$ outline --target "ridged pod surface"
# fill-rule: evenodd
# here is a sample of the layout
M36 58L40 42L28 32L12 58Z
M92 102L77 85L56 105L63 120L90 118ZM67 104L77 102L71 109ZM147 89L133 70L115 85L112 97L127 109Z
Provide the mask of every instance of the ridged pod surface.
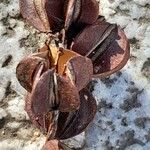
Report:
M126 36L121 28L116 25L112 24L100 19L99 19L93 24L88 26L81 32L76 36L72 44L71 49L76 52L91 59L93 63L94 71L94 73L93 77L105 77L121 69L126 63L129 58L130 49L129 46L129 42Z
M99 12L99 6L96 0L56 0L20 0L20 8L22 16L33 26L37 29L42 32L56 32L60 31L64 26L66 31L74 22L78 23L89 24L93 23L97 19Z
M48 134L48 137L46 137L50 140L55 139L65 139L70 138L79 134L85 130L85 129L93 119L96 113L97 107L96 102L92 95L87 89L84 89L79 92L80 98L80 106L78 110L69 112L63 112L51 111L46 115L40 114L37 119L37 117L32 110L32 99L29 97L31 96L29 92L28 95L26 98L26 104L25 108L31 120L36 127L46 134ZM51 131L50 134L46 133L50 130ZM44 124L43 120L47 121ZM46 116L47 118L47 119L45 118ZM52 117L47 117L50 116ZM47 125L48 122L48 127ZM51 127L50 129L48 128Z

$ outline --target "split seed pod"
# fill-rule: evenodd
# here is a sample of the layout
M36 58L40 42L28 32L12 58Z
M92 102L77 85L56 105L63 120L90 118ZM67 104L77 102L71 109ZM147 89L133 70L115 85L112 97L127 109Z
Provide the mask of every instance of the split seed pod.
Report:
M57 73L70 79L72 83L76 86L79 91L85 87L89 82L91 79L93 72L93 66L91 60L76 53L72 51L63 49L61 48L59 49L55 47L51 47L50 46L52 59L55 65L57 61ZM58 54L59 52L60 54ZM57 56L59 55L59 57Z
M48 32L59 29L58 27L62 28L63 18L62 19L63 8L64 2L65 0L30 0L20 0L20 5L21 13L26 20L37 29L42 32Z
M31 92L35 74L37 69L39 68L40 64L44 63L43 71L42 73L49 69L54 68L59 75L63 76L71 81L71 83L77 87L78 91L79 91L87 85L91 79L93 72L93 67L92 63L90 59L80 55L72 51L67 50L60 48L61 49L54 47L50 47L50 49L44 47L44 48L41 49L42 52L36 53L28 56L23 59L18 65L16 71L17 77L21 85L29 92Z
M99 5L97 1L95 0L70 0L68 3L67 11L66 14L65 27L66 31L73 23L80 24L80 25L83 24L91 24L97 20L99 13Z
M75 86L71 85L69 81L62 77L61 77L54 72L54 70L49 70L44 73L41 76L42 65L36 75L31 93L28 93L28 97L26 99L26 110L28 113L33 123L46 134L49 130L49 135L52 139L55 135L55 132L57 128L57 120L59 113L59 111L65 112L74 111L78 109L79 109L80 101L78 91Z
M33 112L35 112L35 114L41 114L39 113L45 114L50 111L55 110L60 110L61 112L65 112L72 111L78 109L80 104L78 92L77 88L72 84L71 85L70 81L63 77L62 77L54 72L54 70L49 70L45 72L37 79L37 83L34 83L33 89L31 93L31 97L32 101Z
M85 129L93 119L96 113L97 105L96 107L96 102L92 95L87 89L84 89L79 92L80 96L80 106L78 110L69 112L60 112L56 110L50 111L46 114L42 114L42 112L37 116L33 110L33 101L36 100L30 97L32 97L30 93L28 93L28 97L26 99L26 110L33 123L37 127L46 134L47 134L47 140L57 139L60 140L70 138L79 134L85 130ZM40 110L42 111L40 107ZM41 95L40 93L39 96Z
M71 49L76 52L91 59L93 63L94 71L94 77L104 77L109 75L121 69L126 63L129 58L129 43L127 38L121 28L116 25L108 23L102 19L100 18L93 24L88 26L78 35L77 35L72 44L72 45Z
M64 113L60 113L58 119L58 125L60 126L57 126L57 139L65 139L70 138L79 134L83 132L91 122L94 118L97 110L97 107L96 102L92 95L89 91L89 90L85 88L86 89L82 89L79 93L80 97L80 105L79 109L74 112Z
M47 70L48 69L50 64L49 63L48 56L48 52L40 52L42 53L32 54L30 55L21 60L16 69L16 73L18 80L23 87L29 92L31 92L33 84L34 78L34 76L37 71L42 64L43 64L43 72Z
M26 20L30 23L37 29L42 32L51 32L49 31L55 32L60 31L65 25L65 29L68 29L72 22L77 22L90 24L94 22L97 19L99 11L98 7L98 3L94 0L66 0L40 0L20 0L20 5L21 13Z

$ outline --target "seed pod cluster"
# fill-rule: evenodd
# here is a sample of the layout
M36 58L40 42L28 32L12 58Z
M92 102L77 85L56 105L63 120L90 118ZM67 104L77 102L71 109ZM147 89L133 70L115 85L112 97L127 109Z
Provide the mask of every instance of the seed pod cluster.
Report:
M47 138L45 146L41 149L46 150L71 149L64 145L60 141L77 135L84 131L85 129L93 119L96 113L97 106L95 100L87 87L92 78L99 77L105 77L121 69L126 63L129 57L129 43L122 29L118 26L114 24L111 24L105 21L104 17L99 16L99 3L95 0L20 0L20 7L22 16L32 25L38 30L47 34L48 38L44 46L35 53L25 57L19 63L16 69L16 74L19 82L27 91L27 95L25 99L26 104L25 108L33 124L40 129L42 133L46 135ZM55 46L51 43L55 41Z

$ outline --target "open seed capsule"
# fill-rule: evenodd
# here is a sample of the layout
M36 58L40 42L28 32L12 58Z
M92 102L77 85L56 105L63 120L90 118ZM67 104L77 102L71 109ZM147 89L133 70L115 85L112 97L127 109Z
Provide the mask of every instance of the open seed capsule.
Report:
M43 114L40 111L41 110L42 112L41 107L39 111L40 112L39 114L35 114L33 107L33 100L30 93L28 93L28 97L26 99L26 110L30 118L34 125L40 129L46 134L47 134L47 138L48 140L57 139L62 140L60 139L65 139L70 138L77 135L84 131L89 124L93 119L96 113L97 105L96 107L96 102L92 95L87 89L84 89L80 91L80 99L81 103L79 109L75 111L67 112L58 112L57 110L53 111L49 111L47 114ZM43 101L44 102L40 101L46 104L48 102ZM44 107L48 110L48 106ZM42 94L38 94L41 95L42 98ZM40 104L43 105L45 105L44 104Z
M78 35L77 35L72 44L72 45L71 49L76 52L91 59L93 63L94 71L94 77L104 77L109 75L121 69L126 63L129 58L129 43L122 29L116 25L108 23L102 19L98 19L94 24L88 26Z
M47 70L48 69L50 64L49 63L48 56L48 52L40 52L42 53L33 54L26 57L21 60L16 69L16 73L18 80L23 87L29 92L31 92L34 79L34 76L36 72L43 63L43 72Z
M39 113L45 114L50 111L55 110L59 110L63 112L73 111L74 110L78 109L80 104L78 92L77 88L72 84L71 85L70 81L65 78L62 77L55 73L54 70L48 70L39 77L38 81L34 87L31 94L32 103L33 111L36 114L41 114Z
M97 109L96 101L95 100L92 95L88 90L89 89L83 89L79 92L80 98L80 107L77 111L73 112L67 113L60 112L58 119L58 125L60 126L56 126L58 127L56 136L57 134L58 139L65 139L70 138L79 134L85 130L89 124L90 123L91 123L95 116ZM63 125L62 123L63 121Z
M91 79L93 72L93 68L91 60L76 53L72 51L63 49L60 49L60 52L56 47L50 48L51 50L52 59L55 65L57 61L57 73L63 76L64 76L68 77L71 81L77 88L79 91L85 87L89 82ZM59 56L58 58L58 53L60 53Z
M99 6L97 1L95 0L70 0L68 3L68 5L66 13L65 27L66 31L73 23L76 24L91 24L97 20L99 13Z
M44 47L44 48L41 49L42 52L36 53L28 56L23 59L18 65L16 71L17 77L21 85L29 92L31 92L35 74L37 69L38 69L41 64L44 64L42 73L49 69L54 68L56 72L57 73L65 78L70 80L71 83L77 87L78 91L79 91L87 85L91 79L93 72L93 68L92 63L90 59L80 55L72 51L63 49L62 48L50 47L50 49L48 49Z
M45 133L49 132L48 133L49 137L54 138L56 133L55 134L57 127L57 120L59 113L59 111L64 112L74 111L78 109L80 104L80 101L78 92L77 88L73 85L66 79L58 75L53 71L55 70L49 70L44 73L41 76L41 71L42 65L36 75L31 93L28 93L28 95L26 99L26 111L28 112L29 116L34 124Z
M66 0L31 0L20 0L20 5L21 13L26 20L37 29L40 31L44 32L48 32L59 29L59 27L62 28L63 24L63 19L62 17L64 1Z
M21 13L26 20L30 23L37 29L42 32L51 32L49 31L55 32L60 31L65 25L65 30L67 30L72 23L75 22L87 24L90 24L94 22L97 18L99 13L98 4L95 0L56 0L20 0L20 5Z

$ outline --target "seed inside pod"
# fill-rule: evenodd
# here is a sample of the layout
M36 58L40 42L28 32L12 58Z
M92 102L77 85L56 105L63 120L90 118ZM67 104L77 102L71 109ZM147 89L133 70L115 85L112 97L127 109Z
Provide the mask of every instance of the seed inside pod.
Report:
M59 48L50 46L50 56L52 64L52 67L56 66L57 72L58 74L63 75L64 71L66 66L65 65L69 59L77 55L78 54L72 51L66 50L62 48Z
M104 77L113 73L122 68L126 63L129 57L129 43L123 31L118 27L116 25L105 22L104 20L100 18L92 25L86 27L73 41L71 49L79 53L84 56L86 56L92 60L94 68L94 72L95 76L93 77Z
M43 52L41 53L30 55L27 57L26 57L22 60L21 60L16 69L16 73L18 80L23 87L29 92L31 92L34 78L34 73L35 75L36 69L37 71L42 63L44 65L43 70L43 72L49 68L49 62L47 60L48 54L47 52Z

